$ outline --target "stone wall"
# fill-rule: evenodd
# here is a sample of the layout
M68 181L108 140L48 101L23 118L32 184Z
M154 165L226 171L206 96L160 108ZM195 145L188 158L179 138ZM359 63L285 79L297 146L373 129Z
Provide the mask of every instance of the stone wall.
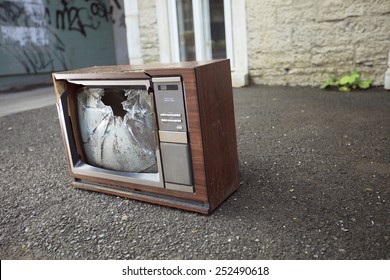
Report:
M361 71L364 78L369 77L374 78L376 84L384 84L384 74L387 68L387 57L390 46L390 0L324 0L320 1L308 0L246 0L248 44L248 56L249 72L252 82L260 84L281 85L306 85L315 86L332 74L341 74L346 73L355 68Z
M331 75L338 75L349 73L353 68L361 71L364 78L373 78L376 85L382 85L384 81L384 74L387 69L388 54L390 47L390 0L324 0L320 1L310 0L245 0L246 4L249 76L252 82L257 84L317 86ZM138 1L140 38L143 63L157 62L160 60L159 51L156 0Z
M140 37L142 58L144 63L151 63L160 61L159 53L157 17L156 2L151 0L143 1L138 0L139 20Z

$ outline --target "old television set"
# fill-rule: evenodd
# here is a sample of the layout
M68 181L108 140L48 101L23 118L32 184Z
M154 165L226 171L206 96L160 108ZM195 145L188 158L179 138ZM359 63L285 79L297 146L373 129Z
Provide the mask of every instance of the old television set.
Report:
M53 73L53 80L57 98L57 108L72 180L73 187L100 192L207 214L217 207L238 188L239 180L237 148L230 63L228 59L200 62L189 62L164 64L113 66L99 66L61 72Z

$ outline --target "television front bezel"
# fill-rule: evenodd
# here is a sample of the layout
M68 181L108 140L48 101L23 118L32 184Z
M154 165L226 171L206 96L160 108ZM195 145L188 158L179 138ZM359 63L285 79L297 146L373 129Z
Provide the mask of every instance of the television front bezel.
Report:
M157 173L137 173L111 170L94 166L83 161L79 156L80 152L77 147L76 140L69 111L69 106L75 106L75 104L69 104L69 91L65 91L60 97L57 107L61 128L63 132L65 142L66 150L68 156L71 172L75 177L79 176L84 177L106 179L113 181L153 187L164 188L164 182L161 156L159 144L158 133L155 133L157 142L156 149ZM66 83L79 87L83 86L88 87L100 87L113 88L117 87L126 88L130 88L136 86L145 86L148 91L150 84L150 79L144 79L106 80L99 80L95 79L87 80L77 80L69 79ZM156 111L155 104L153 103L154 114ZM69 86L68 89L73 87ZM154 101L154 95L152 99Z

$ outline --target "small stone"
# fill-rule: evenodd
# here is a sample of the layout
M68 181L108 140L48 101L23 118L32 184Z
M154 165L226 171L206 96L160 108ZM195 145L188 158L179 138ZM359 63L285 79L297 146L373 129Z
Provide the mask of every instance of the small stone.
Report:
M122 221L124 221L128 220L128 216L124 214L121 218Z
M347 251L344 249L339 249L338 251L341 253L345 253Z

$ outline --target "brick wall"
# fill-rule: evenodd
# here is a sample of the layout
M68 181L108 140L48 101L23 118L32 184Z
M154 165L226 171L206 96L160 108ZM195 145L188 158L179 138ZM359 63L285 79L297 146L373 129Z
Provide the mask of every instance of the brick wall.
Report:
M373 77L376 84L384 84L384 74L387 68L387 57L390 46L390 0L324 0L320 1L308 0L246 0L248 44L248 56L249 72L252 82L260 84L283 85L308 85L315 86L327 78L329 74L340 74L348 72L354 68L360 70L364 77Z

